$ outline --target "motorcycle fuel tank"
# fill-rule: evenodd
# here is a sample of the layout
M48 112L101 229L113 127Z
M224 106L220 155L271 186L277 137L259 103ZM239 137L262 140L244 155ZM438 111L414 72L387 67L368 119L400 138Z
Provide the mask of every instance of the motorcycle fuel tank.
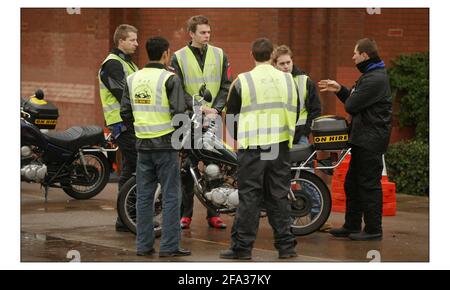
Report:
M38 146L43 149L46 149L48 145L48 142L38 128L34 125L30 123L25 120L21 119L21 145L34 145Z

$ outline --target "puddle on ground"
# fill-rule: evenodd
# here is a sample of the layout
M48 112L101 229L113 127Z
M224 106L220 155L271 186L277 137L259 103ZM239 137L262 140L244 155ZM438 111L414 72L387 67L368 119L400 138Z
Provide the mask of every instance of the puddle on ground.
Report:
M45 234L37 233L29 233L21 232L21 262L114 262L137 261L145 261L145 258L136 256L134 251L130 251L126 249L121 249L113 248L75 241L66 240Z
M79 205L73 206L75 205L63 205L59 204L55 205L50 204L48 205L43 205L39 207L33 208L25 208L21 209L28 212L29 210L33 211L42 212L55 213L67 211L67 210L72 211L100 211L98 210L105 211L113 211L117 210L113 206L109 205L101 204L103 205L95 205L89 204Z

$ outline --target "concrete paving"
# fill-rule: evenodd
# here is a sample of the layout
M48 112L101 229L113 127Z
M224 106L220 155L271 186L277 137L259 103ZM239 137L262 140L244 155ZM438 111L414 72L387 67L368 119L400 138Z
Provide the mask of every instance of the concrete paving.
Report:
M171 258L160 258L156 255L149 257L139 257L135 255L135 236L130 233L119 233L114 230L116 215L115 205L117 183L111 183L94 199L80 201L72 199L60 189L50 189L47 203L39 185L33 184L21 183L21 262L63 262L78 258L69 251L74 250L78 251L81 262L165 262L169 261L186 262L215 262L226 263L230 261L219 258L219 251L229 247L230 230L234 216L222 215L229 228L222 230L208 228L205 217L207 211L198 201L195 205L195 211L191 228L182 232L182 247L189 248L192 252L192 256ZM383 218L384 237L382 241L358 242L335 238L328 234L319 232L303 237L298 237L297 257L286 261L277 259L277 252L273 246L272 231L266 217L260 220L260 227L251 262L368 262L367 253L373 249L380 253L381 262L429 262L429 203L427 197L417 197L405 195L397 195L398 212L396 216ZM332 213L329 220L336 228L342 224L344 217L343 213ZM157 239L155 247L159 247Z

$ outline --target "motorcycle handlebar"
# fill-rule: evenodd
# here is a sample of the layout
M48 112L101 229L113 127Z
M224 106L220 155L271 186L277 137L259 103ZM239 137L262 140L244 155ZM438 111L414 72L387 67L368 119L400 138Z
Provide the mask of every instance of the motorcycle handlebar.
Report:
M202 112L201 112L201 103L204 99L204 97L199 94L194 94L192 97L192 107L193 111L191 116L189 112L188 115L190 115L190 119L193 124L194 129L197 129L203 125L200 118L200 122L198 119L198 116L201 116ZM184 147L185 144L190 137L191 136L192 128L190 124L181 143L181 147ZM195 97L200 97L200 98L197 103L200 103L200 105L196 105L196 102Z
M23 110L23 107L21 107L21 112L20 110L22 117L32 118L31 117L31 115Z

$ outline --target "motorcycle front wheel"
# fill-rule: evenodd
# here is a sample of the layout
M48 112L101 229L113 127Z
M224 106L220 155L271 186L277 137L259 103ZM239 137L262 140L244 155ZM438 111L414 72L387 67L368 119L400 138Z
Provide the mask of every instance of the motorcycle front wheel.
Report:
M292 173L293 179L291 179L291 190L295 198L290 198L289 200L291 208L291 230L295 236L302 236L310 234L320 229L320 228L327 220L331 211L331 196L327 185L316 175L310 172L302 170L300 174L296 179L295 172Z
M87 152L83 154L86 167L82 164L81 158L76 159L72 164L70 175L70 183L62 183L61 185L65 193L72 197L72 198L80 200L89 199L95 196L101 192L109 181L110 173L110 165L108 160L103 153L97 152Z
M117 207L118 214L120 218L124 224L132 233L136 234L136 199L137 195L136 176L133 176L124 184L118 194ZM155 193L154 204L154 233L156 238L161 237L162 223L162 199L161 188L159 183Z

